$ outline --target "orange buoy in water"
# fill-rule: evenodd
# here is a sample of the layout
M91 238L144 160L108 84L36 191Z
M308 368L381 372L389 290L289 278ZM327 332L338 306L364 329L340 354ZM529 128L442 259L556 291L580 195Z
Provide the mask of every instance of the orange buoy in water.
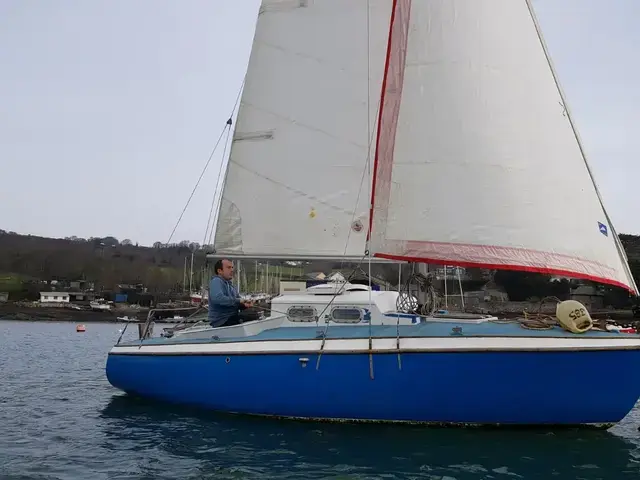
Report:
M77 324L76 331L79 332L85 332L86 330L85 326L81 324L79 324L78 326Z

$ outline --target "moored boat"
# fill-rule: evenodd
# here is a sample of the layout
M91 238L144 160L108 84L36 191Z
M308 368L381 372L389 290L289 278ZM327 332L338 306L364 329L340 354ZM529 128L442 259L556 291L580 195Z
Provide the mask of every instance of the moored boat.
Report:
M352 262L361 267L379 262L434 264L529 271L580 278L638 291L623 249L598 192L528 0L393 0L297 2L262 0L220 205L214 243L216 258L332 260ZM112 385L130 394L229 412L309 419L477 424L547 425L608 424L621 420L640 398L640 383L627 373L640 368L640 335L596 330L585 307L575 302L561 302L551 320L506 320L461 312L440 313L426 274L411 276L419 302L406 302L412 291L372 291L370 286L342 282L308 288L304 293L273 297L268 318L215 329L203 322L154 338L142 333L140 340L116 344L108 354L106 373ZM582 208L569 214L557 206L572 203Z

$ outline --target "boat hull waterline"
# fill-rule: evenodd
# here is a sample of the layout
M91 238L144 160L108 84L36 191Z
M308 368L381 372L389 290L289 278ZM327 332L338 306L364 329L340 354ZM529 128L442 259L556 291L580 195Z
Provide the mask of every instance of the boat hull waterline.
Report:
M340 339L321 340L183 343L115 346L109 354L106 367L108 380L115 387L132 395L224 412L332 421L358 421L493 425L592 425L607 426L619 422L634 406L640 395L640 383L628 374L640 370L640 338L622 336L618 338L562 338L536 337L510 338L488 337L378 338Z

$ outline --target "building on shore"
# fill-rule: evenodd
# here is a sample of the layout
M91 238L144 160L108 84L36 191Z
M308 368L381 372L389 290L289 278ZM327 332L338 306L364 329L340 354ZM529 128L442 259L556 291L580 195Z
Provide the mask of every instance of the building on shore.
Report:
M70 296L68 292L52 291L50 292L40 292L40 303L70 303Z
M600 286L589 284L581 284L570 290L570 299L575 300L585 305L588 309L599 308L604 308L604 292Z
M95 299L96 294L92 292L78 291L71 291L68 292L71 302L80 303L89 302Z

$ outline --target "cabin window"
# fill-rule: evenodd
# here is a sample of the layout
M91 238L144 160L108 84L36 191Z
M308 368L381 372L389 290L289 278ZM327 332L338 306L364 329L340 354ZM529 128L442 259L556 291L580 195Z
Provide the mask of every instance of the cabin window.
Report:
M317 319L317 313L315 308L307 306L293 306L288 309L287 313L289 321L294 322L315 322Z
M359 323L362 319L362 310L357 308L343 307L337 307L332 309L331 314L331 318L334 322L341 323Z

